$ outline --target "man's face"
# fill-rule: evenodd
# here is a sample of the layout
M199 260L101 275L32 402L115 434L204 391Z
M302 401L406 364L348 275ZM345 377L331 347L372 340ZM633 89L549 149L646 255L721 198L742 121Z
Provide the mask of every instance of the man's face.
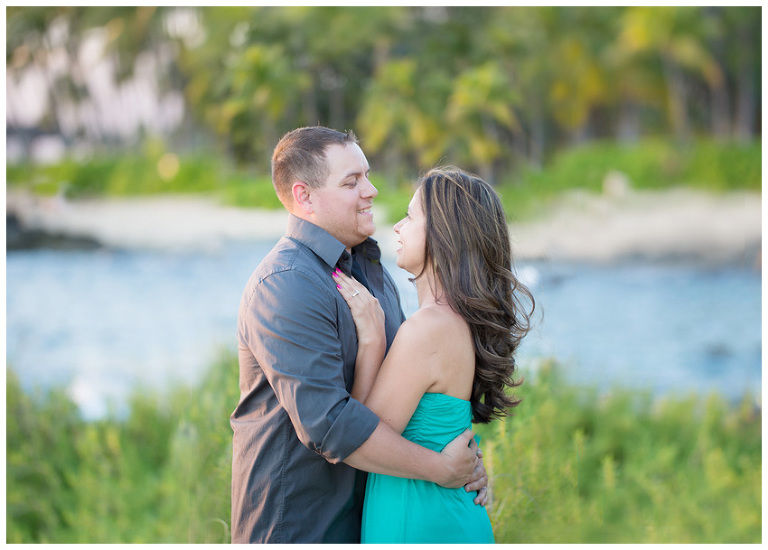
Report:
M329 232L348 248L361 243L375 232L375 226L371 209L374 199L379 193L368 179L369 166L366 158L358 144L350 143L345 146L333 145L326 150L326 158L329 174L324 187L309 190L314 213L310 221Z

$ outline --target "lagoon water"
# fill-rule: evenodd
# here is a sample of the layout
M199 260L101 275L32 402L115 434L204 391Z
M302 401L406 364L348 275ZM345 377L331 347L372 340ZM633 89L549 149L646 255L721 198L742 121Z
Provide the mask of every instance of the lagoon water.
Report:
M6 260L6 349L8 367L18 373L24 388L64 386L87 418L97 418L112 410L119 412L128 394L138 388L167 389L174 383L197 383L223 349L235 350L235 323L241 291L250 273L274 242L230 242L214 253L198 253L106 250L81 252L44 250L7 253ZM656 395L718 392L734 402L748 392L759 401L761 393L761 277L759 271L733 267L708 268L683 264L629 264L606 266L523 261L516 266L521 277L530 285L538 304L534 327L521 349L520 366L532 373L539 361L549 358L559 360L569 380L606 389L616 386L651 391ZM406 315L417 308L415 292L406 273L394 266L394 258L383 258L399 285Z

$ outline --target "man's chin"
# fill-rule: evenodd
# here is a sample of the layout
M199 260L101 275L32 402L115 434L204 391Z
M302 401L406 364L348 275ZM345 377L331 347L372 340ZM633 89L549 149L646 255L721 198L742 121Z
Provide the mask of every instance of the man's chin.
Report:
M374 235L376 231L376 226L375 224L372 220L371 222L367 224L361 228L361 234L364 234L366 238L370 237Z

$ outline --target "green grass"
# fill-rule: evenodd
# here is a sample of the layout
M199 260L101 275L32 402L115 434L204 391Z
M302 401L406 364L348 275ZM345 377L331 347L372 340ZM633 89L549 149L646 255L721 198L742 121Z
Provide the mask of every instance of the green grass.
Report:
M541 171L525 167L516 175L507 177L497 187L508 215L513 219L530 219L544 210L566 191L577 190L598 194L603 193L603 182L609 173L618 172L626 178L633 189L650 191L684 187L718 193L733 191L762 191L762 147L759 141L746 144L720 143L710 140L700 140L684 145L667 140L647 139L629 146L614 142L595 142L561 151L548 161Z
M99 157L86 162L67 160L56 164L44 165L20 164L6 166L7 187L23 188L42 195L62 193L69 198L81 198L107 196L122 197L170 193L209 193L219 191L225 184L223 167L215 157L200 156L177 159L177 165L164 172L159 169L160 159L132 154L117 157Z
M617 391L600 397L593 390L564 384L555 365L543 365L516 391L524 400L512 418L478 428L492 484L492 505L489 510L497 541L504 543L692 543L761 543L761 419L746 397L741 407L730 407L717 397L688 397L653 401L648 395ZM229 541L231 434L228 418L238 399L237 360L226 351L199 386L178 388L164 395L136 391L127 418L87 422L80 419L72 402L61 390L24 394L12 369L7 371L6 537L8 543L220 543Z
M667 140L649 138L633 145L624 145L614 142L595 142L561 151L538 170L523 166L516 174L502 177L496 185L510 220L529 219L544 211L565 191L577 189L592 193L601 193L604 179L609 172L616 171L625 175L634 189L657 190L683 186L714 192L745 190L760 192L762 183L762 150L760 141L747 144L721 143L703 139L684 146ZM101 196L130 196L169 193L201 193L215 196L223 203L245 207L281 208L268 175L229 166L216 156L203 154L183 156L168 155L160 144L149 142L143 152L111 157L98 157L86 162L65 161L51 165L16 164L6 166L7 185L11 188L23 188L45 195L62 193L71 198ZM382 176L378 177L374 166L373 182L380 191L376 203L386 209L386 222L394 223L401 218L412 196L414 182L404 182L399 185L387 184Z

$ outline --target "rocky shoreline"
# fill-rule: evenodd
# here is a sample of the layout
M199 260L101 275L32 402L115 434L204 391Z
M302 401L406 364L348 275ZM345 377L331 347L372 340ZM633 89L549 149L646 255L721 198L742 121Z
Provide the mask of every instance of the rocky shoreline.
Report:
M760 268L762 239L761 194L738 192L716 195L685 189L661 192L642 192L628 191L618 194L590 195L575 192L565 196L537 220L510 224L514 253L519 260L577 261L607 263L630 260L647 261L694 261L712 264L736 264ZM8 251L29 248L143 248L173 250L212 250L229 240L277 240L283 233L287 219L285 212L223 206L208 198L170 197L68 201L60 197L41 197L10 190L6 195L6 247ZM386 256L394 256L395 240L391 225L379 221L376 235ZM384 220L384 211L374 209L376 220Z

